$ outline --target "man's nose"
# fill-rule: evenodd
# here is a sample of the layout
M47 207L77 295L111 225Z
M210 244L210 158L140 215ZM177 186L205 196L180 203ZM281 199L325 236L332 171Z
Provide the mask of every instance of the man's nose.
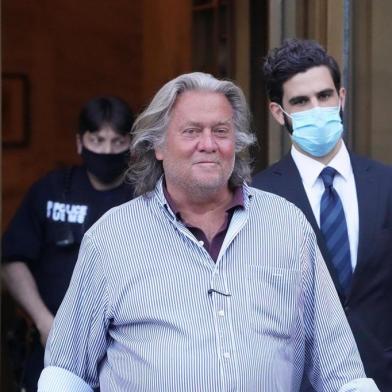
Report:
M313 108L320 106L320 103L317 97L311 97L310 102L310 107Z
M199 141L199 149L203 151L209 151L207 152L215 151L216 149L216 142L213 133L210 129L206 129L201 133Z
M112 145L110 141L106 141L102 144L101 149L101 153L106 154L111 154L113 153L113 149Z

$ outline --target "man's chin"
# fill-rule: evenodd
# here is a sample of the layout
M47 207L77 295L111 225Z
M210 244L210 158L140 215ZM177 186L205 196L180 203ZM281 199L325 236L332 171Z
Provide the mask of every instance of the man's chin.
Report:
M194 177L193 182L194 186L207 192L210 191L216 191L220 189L220 188L224 188L228 186L228 181L224 180L221 176L214 175L216 176L210 175L212 176L203 176L203 178Z

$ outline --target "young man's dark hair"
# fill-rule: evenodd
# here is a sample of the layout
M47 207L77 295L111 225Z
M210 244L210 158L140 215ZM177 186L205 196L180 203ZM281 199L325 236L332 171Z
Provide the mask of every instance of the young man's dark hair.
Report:
M78 132L82 136L86 131L94 132L98 131L106 125L110 125L115 131L122 135L125 135L129 133L133 125L134 117L132 111L127 103L120 98L111 96L95 97L87 102L80 112Z
M327 54L324 48L316 42L311 40L287 39L281 46L272 50L266 57L264 62L263 71L268 96L270 101L282 104L283 90L283 84L292 77L298 73L304 72L313 67L318 66L326 66L330 71L336 90L339 91L341 84L341 76L338 64L333 57Z

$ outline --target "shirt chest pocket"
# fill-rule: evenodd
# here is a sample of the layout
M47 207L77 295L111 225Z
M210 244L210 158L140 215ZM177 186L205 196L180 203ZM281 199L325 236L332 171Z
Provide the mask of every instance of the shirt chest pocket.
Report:
M268 268L251 266L249 273L249 306L251 325L256 332L273 337L287 339L293 336L296 319L300 314L301 273L300 271L275 268Z

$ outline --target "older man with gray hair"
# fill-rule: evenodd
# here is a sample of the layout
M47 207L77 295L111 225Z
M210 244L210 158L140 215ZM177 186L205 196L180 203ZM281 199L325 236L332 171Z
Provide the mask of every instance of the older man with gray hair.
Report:
M135 122L132 150L133 162L128 173L139 197L108 212L85 235L73 277L65 299L56 317L46 350L46 366L39 381L39 391L91 391L99 386L100 391L298 391L305 372L318 391L378 391L372 380L366 378L357 349L332 283L317 246L316 238L309 224L298 209L280 197L248 187L250 172L248 149L255 139L249 130L249 115L245 99L240 89L230 81L220 81L201 72L179 76L165 85Z

